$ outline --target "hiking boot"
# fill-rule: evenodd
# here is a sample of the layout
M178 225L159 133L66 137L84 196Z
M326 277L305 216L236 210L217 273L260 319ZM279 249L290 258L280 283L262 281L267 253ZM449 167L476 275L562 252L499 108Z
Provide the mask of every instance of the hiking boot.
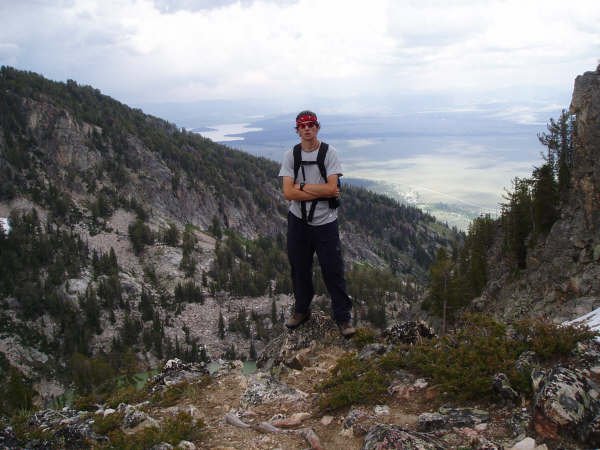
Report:
M294 329L310 319L310 312L304 313L302 313L294 312L290 318L286 321L285 326L290 329Z
M350 321L346 321L348 322L339 323L338 326L340 332L343 337L348 338L352 337L356 332L356 330L352 325Z

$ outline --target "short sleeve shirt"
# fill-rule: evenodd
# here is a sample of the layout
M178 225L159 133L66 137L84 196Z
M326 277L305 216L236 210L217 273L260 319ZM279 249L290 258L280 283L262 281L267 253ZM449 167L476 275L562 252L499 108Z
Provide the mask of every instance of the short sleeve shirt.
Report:
M337 209L330 209L327 201L319 201L315 209L313 220L309 224L314 226L323 225L337 220ZM307 184L314 184L327 183L323 179L319 171L317 164L308 165L302 166L298 172L297 183L304 182ZM335 147L329 146L324 162L327 175L337 174L338 176L342 176L342 167ZM294 166L293 149L289 149L284 155L279 175L281 177L287 176L294 179ZM297 217L302 219L301 205L301 201L289 201L289 211ZM316 161L318 153L318 149L311 151L301 151L302 161ZM306 205L308 211L310 211L310 200Z

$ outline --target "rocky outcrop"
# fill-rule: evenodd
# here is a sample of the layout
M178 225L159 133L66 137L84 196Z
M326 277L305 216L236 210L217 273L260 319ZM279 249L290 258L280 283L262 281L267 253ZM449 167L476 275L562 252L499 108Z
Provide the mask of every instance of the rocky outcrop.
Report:
M256 366L267 369L283 364L291 368L299 369L306 364L307 350L313 349L318 343L333 342L337 342L341 345L348 346L340 336L339 331L334 321L323 313L319 311L313 311L310 320L294 330L285 329L281 335L273 339L264 349L259 356Z
M366 436L362 450L384 450L403 449L428 450L443 450L445 447L442 442L426 434L417 432L413 432L394 425L379 424L371 428Z
M546 316L560 322L573 319L600 307L600 163L600 72L596 70L577 76L569 112L575 115L577 122L570 185L566 200L560 206L560 217L554 224L547 236L528 249L526 268L515 277L513 268L502 257L503 228L498 224L494 243L488 251L488 282L481 297L474 302L474 306L508 320L512 320L526 316Z
M185 363L178 359L177 357L166 362L161 372L152 378L151 383L153 386L153 391L158 391L162 390L166 387L184 382L190 382L198 380L202 377L208 375L209 371L205 363Z
M489 421L489 412L472 408L453 408L441 407L437 413L424 413L419 416L417 424L417 430L421 432L429 432L442 429L447 429L457 427L473 427L479 424L484 423Z
M599 407L597 387L593 381L587 377L585 371L558 366L548 373L540 385L539 390L535 393L533 409L534 413L534 426L537 433L546 439L556 440L562 435L569 435L575 438L579 438L588 444L597 445L598 441L590 443L590 439L595 440L596 435L595 422L600 411Z
M414 344L422 340L423 338L430 339L436 336L433 328L423 321L408 321L404 322L399 322L386 328L382 334L387 343L395 345L398 344Z
M579 75L576 79L570 110L577 118L577 131L576 142L577 150L574 155L573 168L573 198L576 202L575 209L582 212L584 229L593 233L597 233L600 225L600 166L599 162L600 150L600 70ZM596 238L594 244L599 244Z

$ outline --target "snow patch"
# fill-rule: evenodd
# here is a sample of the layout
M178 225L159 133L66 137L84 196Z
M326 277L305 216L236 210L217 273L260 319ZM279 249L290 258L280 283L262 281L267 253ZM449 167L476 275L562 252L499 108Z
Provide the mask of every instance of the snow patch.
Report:
M588 326L592 331L600 332L600 308L598 308L582 316L577 318L570 321L564 322L564 324L568 325L583 324ZM600 336L596 337L596 339L600 343Z
M8 234L10 231L10 227L9 223L8 218L0 217L0 227L3 229L4 233Z

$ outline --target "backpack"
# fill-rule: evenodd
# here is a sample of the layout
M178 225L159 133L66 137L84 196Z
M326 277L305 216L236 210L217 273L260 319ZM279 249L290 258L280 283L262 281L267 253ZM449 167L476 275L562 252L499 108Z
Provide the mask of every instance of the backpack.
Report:
M304 166L317 164L322 178L327 182L327 174L325 166L325 159L329 146L327 143L321 142L318 152L316 161L303 161L301 153L301 144L295 145L293 149L294 165L294 183L296 183L299 170L302 169L303 176L305 180ZM312 222L317 203L320 201L327 201L331 209L339 208L340 202L338 198L318 198L311 201L310 209L307 215L306 205L307 201L301 201L301 207L302 219L305 223ZM340 186L340 181L338 177L338 186Z

